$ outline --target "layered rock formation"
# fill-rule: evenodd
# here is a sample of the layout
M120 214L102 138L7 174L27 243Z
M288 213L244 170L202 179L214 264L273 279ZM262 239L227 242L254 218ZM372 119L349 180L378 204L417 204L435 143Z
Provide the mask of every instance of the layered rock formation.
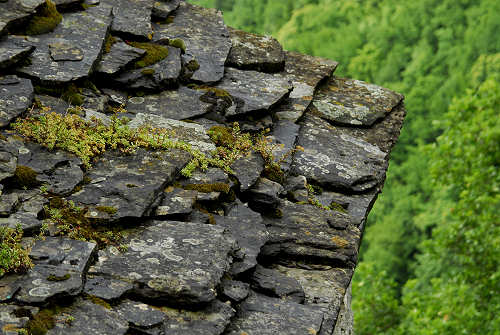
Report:
M250 334L347 334L352 323L349 302L350 287L366 217L383 185L391 149L397 139L405 113L401 95L374 85L332 75L338 63L283 50L276 40L227 28L220 12L173 0L57 1L63 19L51 32L35 36L23 36L23 25L35 16L45 1L0 0L0 227L21 227L34 266L26 273L9 273L0 278L0 327L2 334L17 334L38 327L48 334ZM109 150L88 166L76 155L25 139L12 129L12 121L50 111L63 115L75 112L83 119L109 124L113 114L128 121L131 130L149 124L171 131L171 136L207 155L217 149L206 131L215 126L227 126L236 121L242 130L257 133L265 131L270 143L279 144L271 149L283 173L278 179L267 172L266 161L256 151L239 158L231 165L231 172L217 167L194 171L189 179L180 174L193 155L181 149L159 150L140 148L128 153ZM71 239L49 213L56 202L67 204L71 201L94 229L121 236L117 243ZM34 240L46 222L49 236ZM77 93L68 97L70 88Z

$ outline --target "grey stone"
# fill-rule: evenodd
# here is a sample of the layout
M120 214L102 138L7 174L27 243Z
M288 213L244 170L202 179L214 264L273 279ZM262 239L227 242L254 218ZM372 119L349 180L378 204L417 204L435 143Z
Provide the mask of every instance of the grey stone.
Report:
M188 119L205 114L211 110L212 104L200 100L204 94L204 91L190 89L181 85L178 90L167 90L155 95L147 95L143 97L132 97L128 99L126 107L127 110L132 113L145 113L152 114L172 119L179 120Z
M101 276L87 275L86 281L83 292L90 295L103 299L108 300L113 300L121 298L125 294L133 289L133 285L129 282L118 280L111 278L105 278Z
M116 312L99 305L94 304L90 301L79 298L69 307L65 309L63 313L56 316L55 327L47 331L47 335L76 335L85 334L106 335L110 334L117 335L122 335L126 333L129 327L127 321ZM71 316L71 321L67 321L69 316Z
M182 335L186 334L193 335L222 335L234 314L234 310L229 305L216 300L215 300L206 307L206 308L199 311L193 311L165 308L161 308L167 315L167 319L164 324L164 333L171 335Z
M113 75L119 72L124 69L124 68L144 55L146 52L145 50L133 47L124 42L120 40L112 45L109 53L103 55L102 59L96 69L96 72L105 74L109 75Z
M30 255L35 265L22 279L21 290L16 294L15 299L20 302L26 304L43 302L50 298L57 296L76 296L82 291L83 287L84 273L96 248L96 244L92 243L64 238L47 237L43 240L36 241L31 251Z
M151 16L153 8L154 0L108 0L107 3L113 5L113 12L114 18L111 30L116 33L121 33L145 40L151 40L153 33L151 25Z
M154 2L154 6L153 9L152 16L161 19L167 19L170 14L178 8L181 2L181 0L162 0Z
M338 319L335 325L335 329L334 330L333 335L354 335L354 320L353 311L351 307L352 294L351 293L351 287L349 287L344 297L339 314Z
M99 252L98 262L90 268L89 273L105 275L134 283L134 293L148 299L155 299L159 302L166 302L170 304L191 305L205 304L215 299L216 293L215 289L219 284L223 274L229 269L234 243L222 228L210 225L180 222L163 222L153 221L150 225L129 234L123 244L128 247L127 253L119 253L115 248L109 247Z
M40 194L39 190L25 191L17 191L17 190L12 193L16 195L20 204L17 207L16 212L11 214L7 217L0 217L0 226L6 226L13 228L20 226L23 230L25 234L31 234L38 231L42 225L42 221L38 218L42 210L44 205L48 203L48 200Z
M127 217L141 217L149 208L162 191L173 179L179 170L188 160L187 153L175 150L151 152L140 148L131 156L121 155L115 152L106 152L103 156L88 173L91 183L84 185L82 190L70 196L69 199L74 201L79 206L85 207L89 209L86 215L91 219L113 221ZM99 209L103 207L112 208L114 213Z
M127 93L112 89L105 88L101 90L104 94L108 96L108 101L111 105L116 106L121 106L121 105L125 106L127 102L127 97L128 99Z
M25 111L31 105L34 95L34 87L29 79L20 78L14 75L7 75L5 76L0 76L0 127L5 127L15 118Z
M322 118L338 123L356 126L370 126L379 119L385 117L397 105L402 101L403 97L402 95L382 87L357 80L342 78L332 77L327 84L320 89L314 98L313 104L320 114Z
M6 178L13 176L16 170L19 151L19 144L14 143L10 143L8 140L4 140L0 138L0 181Z
M284 173L288 173L291 165L294 154L295 145L299 132L300 126L296 124L289 120L279 120L274 124L273 129L269 136L275 146L272 151L274 157L274 161L279 163L281 168Z
M223 23L222 13L214 9L208 9L193 5L186 2L181 2L179 7L176 11L173 23L167 24L163 24L155 26L155 34L152 41L166 41L179 38L184 41L186 48L186 54L191 55L195 58L200 67L193 75L191 79L198 82L211 83L219 81L224 76L224 64L231 47L231 43L226 25Z
M53 0L53 1L56 5L58 9L62 9L64 10L69 9L73 7L77 8L77 4L78 5L84 1L82 0Z
M282 101L288 94L292 90L292 86L288 79L281 76L252 71L246 71L230 68L226 68L225 75L221 82L217 84L217 88L227 91L236 100L237 106L234 112L227 112L226 115L231 116L250 113L260 111L265 111L270 109Z
M80 12L70 13L64 16L61 22L52 33L31 37L27 40L36 46L36 50L32 53L31 60L31 64L25 66L18 69L19 72L30 77L33 77L45 83L66 83L88 77L93 71L97 64L103 48L103 42L106 36L111 20L111 7L103 4L98 6L89 8L84 12ZM64 50L79 50L78 57L74 58L70 54L70 58L65 51L60 59L58 55L57 61L52 58L50 45L58 45Z
M250 289L250 284L244 282L238 281L233 280L223 279L221 285L221 291L223 299L228 299L232 302L238 303L244 299L249 295Z
M16 63L24 59L32 53L35 48L32 44L28 43L23 37L9 35L3 41L0 37L0 70L14 67Z
M277 40L269 36L263 36L245 32L237 29L229 28L232 46L225 65L238 68L244 70L253 70L263 72L278 72L283 70L285 65L285 55L282 47Z
M0 281L0 302L5 302L11 300L19 289L21 288L21 280L22 274L7 274L2 277Z
M307 179L303 176L291 176L286 179L284 186L284 191L287 192L293 192L299 190L307 190Z
M128 89L144 90L160 90L171 87L177 86L179 77L181 73L181 68L180 49L171 47L168 47L169 53L166 58L152 65L142 68L131 70L123 73L111 79L118 84Z
M121 316L121 318L126 320L134 326L141 328L149 328L160 325L164 320L166 315L162 312L147 305L143 303L138 302L129 300L125 300L118 305L114 310Z
M319 333L323 319L323 315L316 308L309 306L305 306L294 302L284 301L278 298L267 297L253 292L238 308L236 317L231 323L225 334L230 335L240 335L245 333L255 335L263 335L286 334L294 335L313 334Z
M83 60L84 56L83 51L79 48L71 43L63 39L59 40L55 39L48 44L50 57L51 57L53 61L57 62L64 61L79 61Z
M251 152L249 155L239 158L230 166L233 171L240 184L240 191L244 192L248 190L257 181L261 174L264 169L264 161L261 155L255 152Z
M298 143L305 150L296 152L291 170L292 174L303 175L309 180L332 189L342 189L357 192L364 192L378 186L384 181L387 164L387 154L383 152L377 147L363 140L355 138L342 132L313 114L307 114L299 134Z
M180 188L167 188L164 192L164 197L160 205L156 208L155 212L155 216L189 215L193 211L193 207L195 203L196 199L197 191L178 189Z
M337 265L341 267L354 267L357 261L357 253L360 236L360 230L349 223L349 215L336 211L322 210L310 204L296 204L282 200L278 209L282 217L274 218L268 217L264 218L267 229L270 235L268 242L261 250L261 256L271 259L275 258L285 263L289 263L294 261Z
M0 217L5 217L10 215L15 209L19 202L19 198L18 194L14 193L8 194L3 193L5 194L0 195Z
M252 207L257 209L260 211L270 211L275 210L279 203L279 196L284 190L282 185L266 178L259 178L255 185L249 190L250 204Z
M39 9L44 3L45 5L45 0L10 0L6 2L0 2L0 36L7 30L21 23L26 19L33 15L37 9Z
M214 216L218 226L225 228L238 243L239 249L235 256L237 257L232 265L230 272L233 275L238 275L247 271L255 267L257 263L257 257L262 247L268 239L268 233L262 219L260 214L253 211L239 201L236 201L236 205L229 212L227 216Z
M304 290L300 284L296 279L286 276L275 270L267 268L257 265L256 269L251 278L252 286L253 289L267 295L281 298L287 301L292 301L298 303L303 303L305 298Z
M26 307L13 305L0 304L0 329L4 335L18 335L18 329L21 329L25 327L31 316L32 316L38 312L38 308L31 307L27 306Z

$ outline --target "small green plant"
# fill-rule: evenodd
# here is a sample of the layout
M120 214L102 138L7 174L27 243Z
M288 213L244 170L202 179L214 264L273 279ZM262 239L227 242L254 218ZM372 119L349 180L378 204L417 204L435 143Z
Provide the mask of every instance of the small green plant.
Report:
M33 264L29 256L29 249L27 249L21 245L21 241L23 234L21 227L11 228L3 226L0 229L0 277L1 277L8 273L15 272L24 272L30 269L33 265Z
M45 4L41 7L39 11L35 14L28 24L26 28L26 35L38 35L46 33L53 31L62 20L62 15L57 11L56 6L51 0L46 0Z

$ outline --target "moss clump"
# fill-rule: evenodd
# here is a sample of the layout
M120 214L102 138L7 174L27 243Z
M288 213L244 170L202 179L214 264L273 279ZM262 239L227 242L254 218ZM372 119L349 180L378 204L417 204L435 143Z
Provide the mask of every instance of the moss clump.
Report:
M134 47L142 49L146 51L146 54L139 60L134 63L133 67L137 69L146 67L154 64L164 59L168 56L168 48L164 46L158 44L147 42L128 42L128 44Z
M155 70L153 69L145 69L141 70L141 72L142 74L151 76L155 74Z
M107 54L111 51L112 46L117 42L117 39L112 35L108 33L108 34L105 41L104 48L104 53Z
M28 24L26 28L26 35L38 35L50 32L54 30L56 26L60 23L62 19L62 15L57 11L56 6L51 0L46 0L45 4L41 7L39 11L33 17Z
M218 146L223 146L227 147L232 146L236 139L231 129L227 127L221 126L213 126L207 132L212 141Z
M331 241L335 243L339 248L343 248L350 244L349 243L347 240L346 240L338 236L333 236L331 239Z
M225 193L229 193L230 189L230 186L226 183L214 183L212 184L190 184L185 186L184 189L189 190L195 190L203 193L220 192Z
M207 93L200 97L200 100L208 102L212 102L209 99L214 97L219 98L225 101L229 106L233 104L233 99L229 92L223 89L221 89L205 85L189 84L188 87L192 89L205 91ZM193 61L197 63L199 69L199 65L196 61Z
M0 140L7 141L7 139L4 135L0 133Z
M186 64L186 68L190 71L192 72L197 71L200 67L199 63L195 60L193 59Z
M173 47L175 47L181 49L184 54L186 50L186 46L183 40L178 38L175 39L171 40L169 40L169 45Z
M37 187L41 184L37 179L37 172L30 168L30 167L19 165L16 168L14 175L14 181L15 185L21 188L25 188L30 189Z
M137 185L133 184L127 184L126 186L129 188L134 188L139 187Z
M339 211L337 212L347 213L346 209L340 204L334 201L332 201L329 206L329 209L333 211Z
M53 281L57 282L60 281L64 281L68 280L71 276L69 273L62 276L58 276L53 274L50 274L47 278L48 281Z
M101 212L108 213L106 214L112 215L116 214L117 210L115 207L109 206L97 206L96 209Z
M21 245L21 241L23 234L23 230L19 227L15 229L3 226L0 229L0 278L7 273L16 272L24 272L31 268L33 265L29 256L29 250L25 248Z
M36 85L34 88L36 93L41 94L46 94L58 97L74 106L81 106L84 102L84 98L81 94L81 89L74 84L71 84L64 87L48 87L40 86Z
M56 323L56 317L60 315L64 312L65 308L57 306L52 306L41 310L36 314L35 314L31 320L29 320L25 327L30 335L44 335L51 329L55 327Z
M102 299L92 295L87 294L83 297L88 300L97 305L103 306L104 308L108 309L112 309L112 307L109 303Z

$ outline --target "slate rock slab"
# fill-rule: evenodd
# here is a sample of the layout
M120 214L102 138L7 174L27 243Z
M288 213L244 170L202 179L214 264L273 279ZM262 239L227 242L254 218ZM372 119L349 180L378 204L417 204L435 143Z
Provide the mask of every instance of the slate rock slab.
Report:
M258 111L267 111L282 101L288 94L292 90L292 86L288 79L278 75L269 74L253 71L245 71L232 68L226 68L225 75L221 82L216 85L217 88L227 91L232 97L236 99L237 106L236 110L227 112L226 115L231 116L245 114Z
M285 63L285 55L282 47L277 40L269 36L258 35L231 28L228 28L230 34L232 46L226 62L226 66L230 66L245 70L251 70L271 73L283 70Z
M167 19L170 14L178 8L182 0L162 0L158 1L155 1L154 3L152 15L153 17L161 19Z
M21 290L16 294L15 299L20 302L26 304L43 302L50 298L57 296L76 296L82 291L83 287L84 273L96 248L96 244L92 243L64 238L46 237L45 240L36 241L30 253L30 257L32 258L35 265L21 280Z
M20 73L37 79L44 83L66 83L88 77L94 70L102 51L104 42L111 20L111 7L104 4L89 8L83 12L75 12L64 15L60 24L50 33L28 38L28 41L34 44L36 48L31 57L31 64L17 69Z
M235 312L230 305L223 303L218 300L215 300L206 307L206 308L199 311L193 311L164 308L161 310L167 314L167 318L164 324L164 333L170 335L183 335L187 334L192 335L219 335L223 334L227 326L230 322Z
M37 9L45 3L45 0L10 0L6 2L0 2L0 35L2 35L6 30L28 18L34 14Z
M168 47L169 52L166 58L152 65L142 68L131 70L120 74L112 79L116 83L128 89L157 91L178 86L178 79L181 73L181 57L180 59L181 50L173 47Z
M256 183L249 191L249 195L250 203L251 207L257 210L264 212L269 212L274 210L278 206L280 201L279 196L284 190L283 186L276 182L270 180L266 178L259 178Z
M277 145L272 152L274 157L275 162L279 162L282 170L284 173L288 173L290 169L292 163L292 159L294 155L295 144L299 133L300 126L294 123L293 121L284 119L285 120L279 120L274 123L272 131L269 136L272 141L272 143Z
M97 68L96 72L108 75L113 75L119 72L125 68L125 67L141 57L146 53L146 51L129 45L121 40L117 38L118 42L114 43L111 47L110 52L103 55L102 59Z
M32 307L25 307L13 305L0 304L0 330L3 335L18 335L18 329L24 328L32 315L38 313L38 308Z
M228 299L233 302L239 302L246 298L249 294L250 290L250 284L240 281L225 279L224 278L221 284L222 288L222 299Z
M111 278L107 278L100 276L88 275L86 277L86 281L83 292L90 295L106 300L115 300L120 298L127 293L133 289L133 285L129 282L118 280Z
M300 54L295 52L285 51L285 70L280 74L292 81L293 89L288 99L276 109L276 117L280 120L284 119L296 122L303 114L311 103L316 88L321 81L329 77L335 70L338 64L337 62L327 59Z
M13 228L20 226L25 234L28 235L39 231L42 225L42 222L39 217L44 205L48 204L48 199L47 199L41 195L39 190L28 190L28 191L12 190L11 196L17 197L18 204L15 208L15 212L10 214L8 217L0 217L0 226L6 226Z
M349 215L340 212L324 210L309 204L296 204L283 200L278 208L283 217L275 218L265 217L264 221L269 233L269 240L261 251L260 257L267 259L275 258L286 263L290 261L308 262L318 264L336 264L342 267L354 267L357 260L357 252L360 235L360 231L349 223Z
M20 78L14 75L7 75L5 76L0 76L0 127L5 127L15 118L25 111L31 105L34 95L34 89L30 79Z
M91 182L83 186L82 190L70 196L69 199L74 201L78 206L89 207L88 218L112 221L127 217L140 217L149 209L151 205L163 190L167 184L171 183L177 173L188 160L187 154L178 150L161 151L153 152L138 148L134 155L127 156L111 152L107 152L88 173Z
M151 16L153 8L154 0L114 0L106 2L113 5L113 14L114 18L111 30L116 33L121 33L145 40L151 40L153 32L151 25Z
M165 318L165 314L159 310L147 305L143 303L138 302L129 300L125 300L118 305L114 310L124 319L126 320L132 325L139 328L151 328L158 325L162 324Z
M124 319L116 312L99 305L97 305L87 300L79 298L69 307L65 309L62 315L56 316L55 328L48 330L47 335L77 335L84 334L107 335L111 334L121 335L126 333L128 329L128 322ZM72 316L72 321L68 323L68 316Z
M367 191L381 184L385 177L385 171L387 167L387 154L383 152L377 147L366 142L343 133L315 115L308 114L303 122L297 143L305 150L296 152L291 170L292 174L305 176L309 180L332 189L340 189L357 192Z
M16 170L19 151L19 146L14 143L11 143L7 140L0 139L0 181L6 178L13 176Z
M336 123L358 126L371 126L373 123L387 115L397 105L402 101L403 97L402 95L382 87L357 80L333 77L322 87L314 98L313 104L321 115L321 117Z
M235 247L234 243L221 227L203 224L169 221L165 222L153 221L150 225L131 233L123 243L129 249L124 253L117 252L116 248L110 247L99 252L98 262L90 268L89 273L109 276L134 283L134 293L148 299L155 299L159 302L179 305L191 305L206 304L216 298L216 288L219 284L223 275L229 268L231 261L230 254Z
M267 295L281 298L288 301L292 301L298 303L303 303L305 298L304 290L296 279L286 276L275 270L267 268L257 265L256 269L251 278L252 286L253 289Z
M3 41L0 37L0 70L8 69L14 66L19 61L24 59L32 53L35 48L32 44L28 43L23 37L19 37L10 35L3 39Z
M225 334L230 335L239 335L243 334L262 335L287 334L293 335L318 334L322 325L323 315L316 308L299 304L294 302L284 301L278 298L272 298L257 293L253 293L238 307L236 315Z
M264 161L262 157L259 153L251 152L249 155L239 158L230 166L233 171L240 184L240 191L243 192L247 191L257 181L261 174L264 169Z
M142 97L132 97L128 99L126 109L131 113L143 113L156 115L171 119L179 120L188 119L203 115L211 110L212 104L200 100L204 94L203 91L191 89L181 85L177 90L169 90L163 91L159 94L149 95Z
M155 216L189 215L193 210L193 208L196 201L197 192L192 190L186 190L178 188L167 188L164 192L164 197L160 205L156 208L155 212Z
M255 267L257 263L257 257L259 254L261 247L265 244L268 239L268 234L262 218L260 214L253 211L239 201L235 205L229 212L227 216L215 216L216 224L226 229L237 242L240 249L236 254L237 258L234 262L231 268L230 273L235 276L245 272Z
M219 81L224 76L224 65L231 47L231 42L227 28L223 21L222 13L214 9L208 9L193 5L186 2L181 2L175 13L175 17L173 23L167 24L156 25L153 41L165 42L169 40L178 39L183 40L186 47L185 53L195 58L200 67L192 76L190 80L206 83L211 83Z

